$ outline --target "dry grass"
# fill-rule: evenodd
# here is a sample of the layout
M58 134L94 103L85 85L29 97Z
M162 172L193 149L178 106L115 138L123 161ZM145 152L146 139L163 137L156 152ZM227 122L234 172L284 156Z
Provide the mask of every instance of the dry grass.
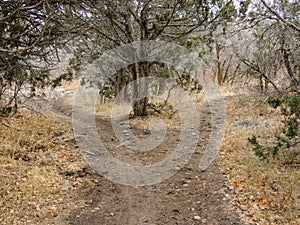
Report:
M247 139L254 134L261 137L266 140L280 129L282 117L279 110L274 110L264 103L262 97L241 96L232 98L228 102L228 121L225 140L221 152L222 156L221 161L223 167L223 171L227 176L231 184L234 188L235 197L233 202L245 216L243 219L247 224L253 223L258 224L300 224L300 175L299 164L287 165L284 157L282 156L277 159L271 159L268 161L261 161L255 154ZM251 119L257 123L247 126L237 125L236 120L244 120Z
M178 112L178 108L185 104L180 97L175 95L171 95L166 105L162 109L160 113L154 109L160 109L160 106L165 104L166 96L162 96L149 99L150 106L151 105L155 104L156 108L152 106L148 107L148 115L145 117L133 117L133 112L131 103L127 102L115 103L114 100L109 100L102 104L97 100L95 107L97 115L102 117L109 118L119 119L131 117L129 122L133 126L137 126L143 129L148 129L150 124L153 119L160 119L164 122L167 127L172 128L180 129L180 120L197 116L194 111L188 110L189 108L187 106L187 110L181 113L182 119ZM201 94L191 96L191 100L197 105L203 103L206 98Z
M87 165L75 145L71 125L49 116L44 116L27 111L22 111L17 116L8 119L0 118L0 202L0 224L68 224L65 218L76 208L80 207L80 203L74 204L74 193L83 187L91 185L87 178L67 175L74 174L84 170ZM260 101L264 98L239 96L241 97L230 97L228 104L228 121L225 140L220 152L222 156L221 161L223 171L229 179L229 185L233 186L234 204L245 216L241 219L247 224L300 224L300 173L299 166L286 165L283 157L278 160L273 159L268 162L260 161L246 140L254 133L262 137L270 136L282 127L280 111L272 109ZM144 119L138 118L134 119L130 122L144 127L152 117L161 117L168 125L174 126L177 114L170 118L168 112L161 115L155 113ZM241 120L251 119L257 123L248 126L236 125L236 120ZM109 115L112 103L108 103L102 106L102 113Z
M47 117L27 111L22 111L16 116L8 119L0 118L0 179L0 224L64 224L61 220L67 213L75 207L69 197L69 192L76 187L75 181L64 175L82 170L85 166L85 162L74 144L74 139L70 125L57 120L48 116Z

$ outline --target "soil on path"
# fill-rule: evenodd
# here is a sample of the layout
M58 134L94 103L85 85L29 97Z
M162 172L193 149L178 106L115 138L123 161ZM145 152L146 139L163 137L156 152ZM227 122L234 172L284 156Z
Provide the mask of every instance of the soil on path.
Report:
M81 206L71 212L65 219L66 223L77 225L85 224L94 225L161 225L176 224L180 225L191 224L242 224L237 213L232 209L230 204L231 196L227 186L227 182L220 170L217 160L211 164L207 170L200 172L198 166L206 146L208 138L211 132L210 113L209 105L201 105L200 116L200 124L199 129L200 135L197 148L188 163L173 176L159 184L147 186L137 187L128 186L114 183L99 175L89 168L77 174L72 174L73 177L82 177L91 181L89 185L77 190L73 195L73 202ZM179 140L180 134L180 130L173 128L169 128L165 139L161 145L149 152L133 152L129 150L118 141L111 126L111 119L100 118L96 118L96 122L99 127L99 131L106 147L114 157L131 164L146 164L159 161L173 150ZM135 125L130 128L135 134L142 135L147 135L146 131ZM55 113L62 113L69 115L70 106L64 106L60 105Z

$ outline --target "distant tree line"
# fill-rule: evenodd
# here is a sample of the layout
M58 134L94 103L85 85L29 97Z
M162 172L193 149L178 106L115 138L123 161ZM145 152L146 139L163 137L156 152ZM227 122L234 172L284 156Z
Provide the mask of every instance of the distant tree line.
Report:
M272 4L263 0L250 1L216 0L197 1L193 0L158 0L116 1L85 0L81 1L71 0L14 0L0 1L0 110L2 114L9 114L16 111L20 100L20 96L29 98L35 95L36 90L50 86L57 86L64 80L74 78L74 73L95 60L105 51L134 41L157 40L176 43L186 47L195 52L209 65L213 67L212 79L220 85L228 83L236 84L246 80L257 84L257 88L263 92L274 90L278 92L288 92L298 90L300 78L300 7L296 0L286 1L273 1ZM178 81L180 85L185 85L190 82L197 86L197 81L193 80L190 74L178 73L171 67L157 63L145 62L139 62L122 69L116 73L114 77L108 80L113 90L111 95L117 95L128 82L134 81L131 90L133 110L135 116L143 116L147 114L148 98L140 98L141 92L148 88L145 83L135 82L139 78L151 76L152 72L159 71L161 75ZM62 74L54 78L50 76L51 66L60 60L60 53L63 49L73 54L68 69Z

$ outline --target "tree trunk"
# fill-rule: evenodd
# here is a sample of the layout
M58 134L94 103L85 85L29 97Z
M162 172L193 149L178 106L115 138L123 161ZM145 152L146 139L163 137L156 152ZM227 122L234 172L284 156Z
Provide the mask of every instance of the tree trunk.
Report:
M262 75L259 75L259 80L260 92L263 93L264 91L263 77Z
M280 41L282 54L283 54L283 61L289 77L290 77L291 85L292 87L296 87L298 81L297 80L294 75L294 73L292 67L290 63L290 58L289 53L285 47L285 42L286 36L285 38L284 32L282 32L282 36Z
M147 98L148 90L148 85L146 79L139 79L138 81L138 78L144 78L148 77L149 73L149 63L147 62L139 62L141 63L136 63L131 66L132 72L133 81L132 86L133 102L133 108L134 116L147 116L148 96Z
M217 80L219 85L221 85L223 80L223 66L221 64L220 53L222 49L222 48L218 43L216 47L217 64Z
M148 98L144 98L140 99L133 103L135 104L133 106L134 114L135 117L140 116L147 116L147 110Z

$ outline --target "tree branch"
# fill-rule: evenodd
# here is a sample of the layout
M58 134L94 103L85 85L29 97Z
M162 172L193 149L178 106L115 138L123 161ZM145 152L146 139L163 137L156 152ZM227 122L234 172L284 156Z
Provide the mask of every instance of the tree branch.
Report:
M260 0L265 7L275 16L276 16L278 20L279 20L285 24L292 28L300 33L300 27L299 27L296 25L286 20L281 16L280 15L280 14L271 8L264 0Z

